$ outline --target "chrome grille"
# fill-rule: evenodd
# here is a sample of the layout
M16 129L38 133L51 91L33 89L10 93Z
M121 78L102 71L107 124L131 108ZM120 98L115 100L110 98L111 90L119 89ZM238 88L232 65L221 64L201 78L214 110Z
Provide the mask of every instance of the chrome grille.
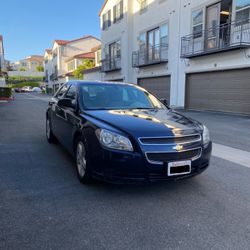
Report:
M164 137L143 137L139 138L139 142L143 145L158 145L177 144L186 144L201 141L201 135L199 134L195 134L193 135L182 136Z

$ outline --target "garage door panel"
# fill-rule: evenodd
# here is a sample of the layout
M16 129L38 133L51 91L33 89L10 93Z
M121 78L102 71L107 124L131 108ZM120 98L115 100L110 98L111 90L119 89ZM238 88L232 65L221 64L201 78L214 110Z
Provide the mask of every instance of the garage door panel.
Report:
M239 113L250 114L250 69L238 69L240 70L221 71L215 72L211 72L192 74L187 75L186 88L186 109L203 110L211 110L218 111Z
M138 85L146 89L155 95L159 98L165 98L168 100L170 100L170 76L161 76L163 77L158 77L144 78L138 79Z

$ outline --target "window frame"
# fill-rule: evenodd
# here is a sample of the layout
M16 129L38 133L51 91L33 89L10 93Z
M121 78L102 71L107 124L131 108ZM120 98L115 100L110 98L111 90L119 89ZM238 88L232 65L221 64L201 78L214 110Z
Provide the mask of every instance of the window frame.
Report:
M148 7L148 1L146 0L140 0L139 3L140 10L140 14L142 14L147 11Z
M121 40L119 39L117 40L116 40L110 43L105 46L105 57L106 57L111 60L111 59L120 58L121 58ZM114 46L115 46L115 52L116 56L114 57L115 58L111 57L111 47ZM119 46L119 47L117 46L118 44Z
M202 32L204 28L205 23L204 22L204 7L199 7L201 8L192 9L191 12L191 27L194 40L195 39L203 37L203 33ZM197 23L199 24L194 24L194 18L193 14L194 12L198 12L200 11L202 13L201 22ZM200 31L196 31L195 33L194 29L195 27L199 27L197 26L201 26L201 30Z
M102 30L108 30L108 29L111 25L111 11L110 9L106 11L102 16Z
M68 71L74 71L75 69L75 60L73 60L67 63L67 67ZM72 68L70 67L73 66Z
M77 99L77 86L74 84L72 84L68 86L68 88L65 93L63 97L69 99L73 101L76 101ZM67 95L72 87L75 88L75 97L74 98L68 97L67 96Z
M69 85L66 83L62 85L61 88L57 89L59 90L55 93L55 98L60 99L62 99L67 91L68 91ZM65 92L61 95L59 97L59 95L63 89L64 88L66 88Z
M125 1L121 0L113 7L113 23L116 23L123 19L124 11L124 2ZM119 9L119 13L118 11Z
M157 30L158 28L159 32L159 44L154 44L157 45L162 45L161 40L161 39L165 37L162 37L162 32L161 28L166 25L167 29L167 43L163 45L169 45L169 22L165 22L163 23L162 23L157 26L145 31L139 33L138 40L138 45L139 49L145 47L143 48L147 48L148 46L148 34L150 31ZM144 43L141 43L142 40L141 39L142 35L143 37L144 35L145 39Z
M235 19L236 25L240 25L248 23L250 18L250 2L249 0L249 4L246 6L241 7L237 9L237 0L235 2ZM248 18L246 19L241 19L237 20L237 14L243 11L245 11L248 10Z

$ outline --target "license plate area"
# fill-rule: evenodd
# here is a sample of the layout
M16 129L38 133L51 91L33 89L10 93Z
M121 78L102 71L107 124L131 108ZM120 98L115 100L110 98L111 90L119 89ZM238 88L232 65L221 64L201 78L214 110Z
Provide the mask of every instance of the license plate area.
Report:
M185 161L169 162L168 165L168 176L175 176L187 174L191 173L191 161L189 160Z

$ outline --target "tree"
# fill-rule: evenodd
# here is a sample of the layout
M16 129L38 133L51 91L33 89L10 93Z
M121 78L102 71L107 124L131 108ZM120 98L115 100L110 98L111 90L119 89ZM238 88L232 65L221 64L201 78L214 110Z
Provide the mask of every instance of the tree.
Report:
M39 72L44 72L44 67L39 65L36 67L36 70Z
M24 68L20 68L19 71L26 71L26 69Z
M83 72L84 70L93 68L95 65L94 61L90 59L84 59L82 64L78 66L76 70L73 72L73 76L78 79L83 79L84 77Z

